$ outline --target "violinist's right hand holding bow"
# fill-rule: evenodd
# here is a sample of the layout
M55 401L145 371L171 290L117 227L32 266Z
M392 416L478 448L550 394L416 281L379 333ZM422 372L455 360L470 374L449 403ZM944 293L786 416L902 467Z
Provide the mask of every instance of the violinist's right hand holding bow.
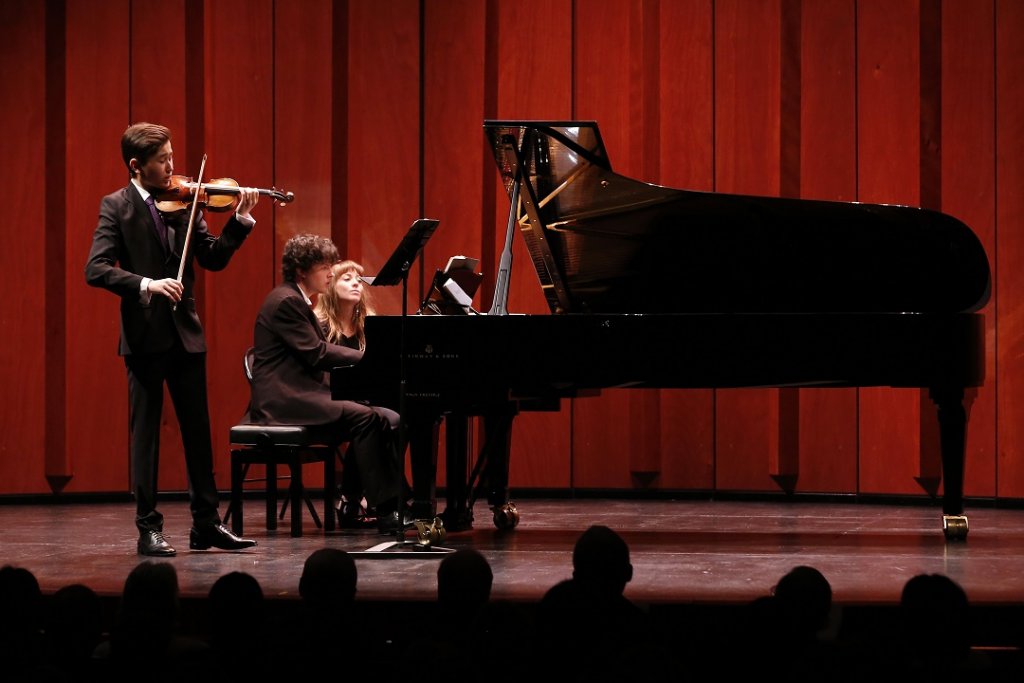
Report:
M173 302L177 303L182 299L183 287L182 283L173 278L164 278L162 279L155 279L150 281L147 288L147 292L160 294L168 298Z

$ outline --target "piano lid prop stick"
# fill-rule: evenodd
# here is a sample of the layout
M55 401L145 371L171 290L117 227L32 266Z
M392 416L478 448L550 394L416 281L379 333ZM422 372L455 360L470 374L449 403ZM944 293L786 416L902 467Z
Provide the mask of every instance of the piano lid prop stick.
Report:
M179 283L182 281L183 273L187 257L187 253L189 245L200 194L200 192L196 190L193 200L185 238L182 250L182 254L176 279ZM204 152L196 184L197 189L202 187L202 180L207 156ZM172 310L176 311L178 302L172 303Z
M504 246L496 278L495 291L491 308L487 315L507 315L507 308L506 308L508 293L507 289L512 265L512 241L518 216L520 212L520 174L518 168L512 185L511 206L508 220Z

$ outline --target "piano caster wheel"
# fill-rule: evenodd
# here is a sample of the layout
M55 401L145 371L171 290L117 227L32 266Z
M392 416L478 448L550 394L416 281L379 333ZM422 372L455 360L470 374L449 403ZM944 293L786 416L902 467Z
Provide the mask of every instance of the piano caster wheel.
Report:
M947 540L965 540L968 533L968 518L964 515L943 515L943 532Z
M438 517L434 517L430 523L423 520L417 520L414 522L417 532L417 543L424 548L428 548L437 543L444 541L446 537L446 532L442 520Z
M494 525L500 530L508 530L514 528L518 525L520 518L516 505L512 501L503 505L495 507L493 517Z

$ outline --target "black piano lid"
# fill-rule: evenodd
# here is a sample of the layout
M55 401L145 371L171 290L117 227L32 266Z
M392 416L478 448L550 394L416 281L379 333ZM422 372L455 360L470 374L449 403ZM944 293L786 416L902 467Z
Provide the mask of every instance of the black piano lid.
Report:
M509 196L517 169L524 171L518 224L553 313L816 313L828 312L897 313L973 312L982 309L990 295L990 267L982 244L966 224L942 212L906 206L766 197L681 190L647 183L613 173L596 121L497 121L487 120L484 129Z

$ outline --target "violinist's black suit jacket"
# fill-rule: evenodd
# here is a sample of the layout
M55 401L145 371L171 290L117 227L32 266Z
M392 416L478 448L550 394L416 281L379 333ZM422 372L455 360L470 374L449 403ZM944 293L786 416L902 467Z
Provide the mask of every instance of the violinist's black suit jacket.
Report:
M201 524L217 520L217 494L212 471L212 451L206 391L205 340L193 297L194 262L211 271L223 270L251 230L232 215L220 236L211 235L201 214L197 214L182 276L183 298L173 312L170 300L159 294L144 298L139 290L144 277L157 279L177 277L189 217L165 218L171 251L167 254L158 236L152 215L137 188L131 184L103 198L85 271L87 284L105 288L120 296L120 352L128 368L131 433L132 480L137 502L137 526L142 530L162 530L162 516L156 510L158 443L164 381L171 393L182 434L189 479L194 522Z

